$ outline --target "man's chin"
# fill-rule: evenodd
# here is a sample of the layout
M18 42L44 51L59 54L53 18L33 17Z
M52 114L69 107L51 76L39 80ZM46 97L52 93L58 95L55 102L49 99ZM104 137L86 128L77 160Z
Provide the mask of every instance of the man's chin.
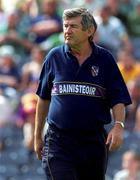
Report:
M73 44L69 41L67 40L66 40L65 39L65 43L70 46Z

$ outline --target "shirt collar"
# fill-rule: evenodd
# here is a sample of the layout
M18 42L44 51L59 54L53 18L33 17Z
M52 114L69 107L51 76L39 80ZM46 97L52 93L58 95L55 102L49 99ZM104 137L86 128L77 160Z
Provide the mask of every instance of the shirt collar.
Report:
M92 49L92 54L97 55L98 53L98 46L93 42L91 42L91 46L93 50ZM64 47L65 53L69 54L67 55L71 54L71 50L69 46L67 45L69 44L65 44Z

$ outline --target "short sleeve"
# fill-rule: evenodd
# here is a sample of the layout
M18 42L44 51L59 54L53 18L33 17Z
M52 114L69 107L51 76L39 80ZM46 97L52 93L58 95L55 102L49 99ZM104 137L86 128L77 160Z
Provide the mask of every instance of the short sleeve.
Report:
M111 108L115 105L119 103L124 103L122 104L127 105L131 104L131 100L128 90L121 73L112 55L109 55L108 61L109 59L108 65L109 69L107 73L107 79L108 77L107 84L107 97L109 105Z
M37 95L43 99L50 100L51 98L52 80L53 82L53 71L52 71L53 69L51 64L53 63L50 62L52 58L51 59L51 55L47 55L44 61L40 75L39 80L38 87L36 93Z

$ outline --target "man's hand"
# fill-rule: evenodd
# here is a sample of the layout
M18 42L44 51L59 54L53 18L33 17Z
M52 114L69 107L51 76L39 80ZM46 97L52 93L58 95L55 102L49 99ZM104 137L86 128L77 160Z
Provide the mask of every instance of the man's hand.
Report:
M41 137L40 138L36 138L35 136L34 145L34 149L38 159L41 160L42 158L43 145L43 141Z
M123 135L124 129L119 125L121 124L115 124L111 131L109 133L107 138L106 145L109 145L109 150L112 151L117 150L122 145L123 139Z

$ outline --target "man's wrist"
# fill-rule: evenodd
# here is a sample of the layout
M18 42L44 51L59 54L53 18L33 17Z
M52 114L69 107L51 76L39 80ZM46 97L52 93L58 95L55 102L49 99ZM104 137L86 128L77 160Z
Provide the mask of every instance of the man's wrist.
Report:
M115 124L119 124L123 129L124 127L124 122L122 121L115 121Z

